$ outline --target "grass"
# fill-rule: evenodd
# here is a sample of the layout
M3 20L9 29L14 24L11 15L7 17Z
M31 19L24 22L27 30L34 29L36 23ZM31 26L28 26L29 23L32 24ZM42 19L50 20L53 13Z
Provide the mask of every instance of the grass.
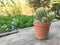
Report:
M33 26L33 16L20 15L11 15L13 16L10 15L8 16L0 16L0 33L9 32L15 29L17 29L29 27Z

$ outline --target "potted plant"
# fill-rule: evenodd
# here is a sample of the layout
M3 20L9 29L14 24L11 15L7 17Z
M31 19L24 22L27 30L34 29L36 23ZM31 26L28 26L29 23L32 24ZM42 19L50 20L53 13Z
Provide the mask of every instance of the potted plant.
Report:
M54 19L55 15L51 14L49 14L47 10L43 7L41 7L37 9L36 12L37 20L34 21L35 34L38 39L46 39L48 36L49 30L51 23L52 19Z

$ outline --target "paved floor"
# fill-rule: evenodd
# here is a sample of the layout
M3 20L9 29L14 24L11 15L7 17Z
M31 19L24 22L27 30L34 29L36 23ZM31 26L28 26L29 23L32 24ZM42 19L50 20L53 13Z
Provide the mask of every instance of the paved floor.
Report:
M49 35L47 40L40 40L36 39L35 35L34 34L34 27L31 27L23 29L18 29L20 30L19 33L14 34L0 38L0 45L60 45L60 21L52 23L50 30Z

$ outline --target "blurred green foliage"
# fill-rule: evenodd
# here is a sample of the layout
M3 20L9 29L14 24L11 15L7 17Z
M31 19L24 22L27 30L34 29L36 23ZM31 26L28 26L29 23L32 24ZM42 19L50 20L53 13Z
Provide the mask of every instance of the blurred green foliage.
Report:
M0 0L0 15L4 15L15 14L21 14L22 13L22 9L20 0L15 1L17 0Z
M13 16L10 15L8 16L0 16L0 33L8 32L13 30L16 29L29 27L33 26L33 17L32 16L20 15L11 15Z
M31 7L32 7L36 10L38 8L42 6L44 7L47 6L48 8L51 0L28 0L29 3Z

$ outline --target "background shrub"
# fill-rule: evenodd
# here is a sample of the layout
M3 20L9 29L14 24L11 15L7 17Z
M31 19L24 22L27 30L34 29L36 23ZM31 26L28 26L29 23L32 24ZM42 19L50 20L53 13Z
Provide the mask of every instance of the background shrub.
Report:
M8 16L0 16L0 33L8 32L11 31L15 29L24 28L33 26L33 18L32 20L33 16L20 15L10 15Z

